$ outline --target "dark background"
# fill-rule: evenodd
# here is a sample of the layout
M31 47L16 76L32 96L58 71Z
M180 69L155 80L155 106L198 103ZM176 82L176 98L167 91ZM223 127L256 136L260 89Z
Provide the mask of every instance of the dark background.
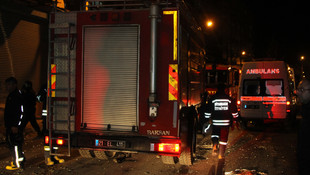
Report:
M309 42L310 36L309 32L310 26L310 20L307 19L309 8L305 1L297 0L298 1L284 0L189 0L184 0L195 14L194 15L198 18L198 22L203 26L208 19L212 19L215 25L211 28L204 28L205 31L206 51L209 63L220 63L239 64L243 61L254 61L263 58L269 58L286 61L290 66L294 67L297 75L301 73L301 64L300 57L304 55L305 59L303 62L305 72L308 76L310 68L310 59ZM0 4L0 10L4 10L3 16L5 16L7 11L13 12L16 14L25 18L25 14L29 14L33 9L42 11L48 13L52 10L52 0L3 0ZM80 10L82 7L83 0L64 0L66 5L65 10L71 11ZM18 21L11 21L9 26L12 26L6 31L9 37ZM40 19L26 16L28 21L40 21ZM3 37L0 35L0 43L3 43ZM246 55L242 56L241 51L246 51ZM15 3L15 8L10 6Z
M309 42L310 36L309 32L310 26L310 21L308 18L309 8L306 4L306 1L270 0L253 0L249 1L245 0L203 0L199 3L193 3L196 8L203 7L199 13L200 20L212 19L215 25L210 29L206 29L207 54L211 61L221 60L220 62L240 63L239 57L243 61L253 61L262 60L262 58L269 58L286 61L290 66L294 67L297 78L301 76L301 66L304 66L305 76L309 75L310 65L310 46ZM247 52L245 56L240 56L243 50ZM301 56L305 57L303 64L300 60Z

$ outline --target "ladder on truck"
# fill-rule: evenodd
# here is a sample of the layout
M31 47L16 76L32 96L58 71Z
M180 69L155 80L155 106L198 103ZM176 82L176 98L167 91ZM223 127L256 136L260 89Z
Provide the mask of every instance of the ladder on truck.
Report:
M74 108L74 93L75 88L73 80L75 75L72 70L74 69L75 63L75 59L71 56L73 52L72 51L75 46L75 36L70 29L74 26L69 23L61 23L59 24L49 24L49 35L48 70L48 91L47 106L48 128L50 155L66 156L70 156L71 149L70 136L72 130L74 130L74 117L75 113ZM53 148L57 147L58 149L60 143L56 143L60 141L67 145L67 148L63 147L61 151L59 149L56 153ZM58 139L60 135L62 138Z
M152 3L151 1L139 0L88 0L83 3L83 8L85 11L98 10L103 10L120 9L118 10L125 9L138 9L149 8ZM160 0L158 1L153 1L153 3L157 3L159 5L163 7L174 7L178 6L176 4L180 1L176 0Z

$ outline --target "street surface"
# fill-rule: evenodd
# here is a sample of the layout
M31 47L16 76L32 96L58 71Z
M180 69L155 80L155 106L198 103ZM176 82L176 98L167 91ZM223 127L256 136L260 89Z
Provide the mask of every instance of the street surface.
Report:
M70 157L63 157L67 161L62 164L57 164L53 166L46 166L44 162L43 147L43 138L36 138L36 134L29 123L27 126L25 136L25 143L24 150L26 158L25 170L21 171L6 171L4 167L10 163L10 156L3 139L3 109L0 112L1 131L0 146L0 175L21 174L36 174L67 175L71 174L82 175L90 174L95 175L106 175L110 174L117 175L141 175L145 174L156 175L188 174L193 175L211 175L228 173L238 169L256 170L258 172L270 175L297 175L296 150L298 123L293 128L286 126L281 123L267 123L263 126L251 127L247 130L238 129L236 128L230 132L228 148L226 151L226 159L220 163L217 158L211 156L211 150L202 144L207 140L202 135L198 135L198 141L197 150L193 166L182 166L177 163L176 165L166 165L162 163L160 157L152 154L148 154L144 153L134 154L121 163L116 163L116 161L110 160L89 159L81 157L77 149L73 149ZM40 120L37 122L41 124Z

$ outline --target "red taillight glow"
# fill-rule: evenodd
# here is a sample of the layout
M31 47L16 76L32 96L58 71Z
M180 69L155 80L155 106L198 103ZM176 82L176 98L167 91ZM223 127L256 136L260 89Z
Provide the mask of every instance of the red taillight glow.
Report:
M45 136L45 140L44 138L45 142L45 144L48 144L49 142L49 136Z
M158 151L160 152L164 152L179 153L180 151L180 144L178 143L159 143L158 146Z
M63 145L63 143L64 143L62 139L57 139L57 143L56 141L57 145Z

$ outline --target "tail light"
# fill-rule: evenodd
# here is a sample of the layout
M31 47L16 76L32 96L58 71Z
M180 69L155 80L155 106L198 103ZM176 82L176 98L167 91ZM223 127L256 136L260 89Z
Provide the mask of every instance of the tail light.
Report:
M46 143L44 144L48 144L49 142L49 136L45 136L44 142Z
M56 143L58 145L64 145L65 142L63 138L59 138L57 139L52 141L54 145ZM44 141L44 142L46 145L49 144L50 139L49 136L45 136Z
M286 104L286 112L290 112L290 101L287 101Z
M160 152L164 152L179 153L180 151L180 144L176 143L177 144L173 143L159 143L158 146L158 151Z
M238 111L240 111L240 109L241 101L239 100L238 99L237 104Z
M168 155L175 154L179 155L181 151L181 143L179 141L175 141L174 139L174 142L170 142L170 141L167 142L163 141L165 142L155 143L151 143L150 148L151 148L150 151L158 152L158 153L163 155L167 154Z
M64 140L60 138L61 139L57 139L57 142L56 140L57 145L63 145L64 144Z

